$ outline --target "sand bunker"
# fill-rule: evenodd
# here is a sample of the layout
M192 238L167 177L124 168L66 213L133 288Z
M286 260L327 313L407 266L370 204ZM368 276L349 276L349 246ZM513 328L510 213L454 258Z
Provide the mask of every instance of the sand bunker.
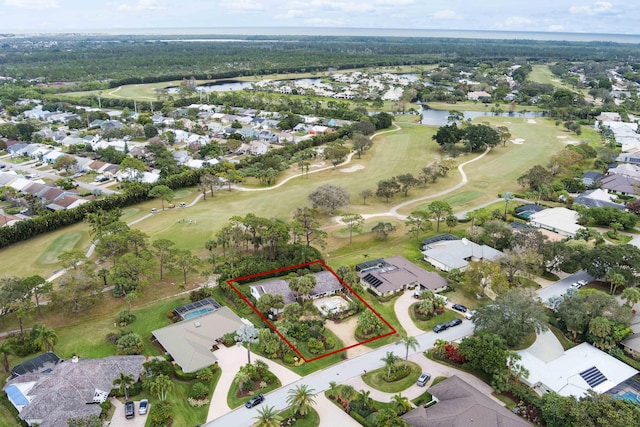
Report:
M528 118L527 123L532 124L536 124L536 120L532 119L529 119Z
M516 139L510 141L514 144L515 144L519 145L524 144L525 140L520 138L516 138Z
M320 163L311 164L310 167L311 168L319 168L327 166L325 162L318 162Z
M581 142L574 140L568 140L563 142L566 144L569 145L577 145Z
M565 139L568 137L564 135L561 135L556 137L559 139Z
M341 172L350 173L366 168L362 165L355 165L348 168L340 169Z

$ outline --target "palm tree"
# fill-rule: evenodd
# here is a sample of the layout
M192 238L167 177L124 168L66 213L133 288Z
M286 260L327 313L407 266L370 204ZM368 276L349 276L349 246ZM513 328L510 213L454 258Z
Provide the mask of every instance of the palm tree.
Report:
M313 389L309 389L306 384L301 384L292 389L288 390L288 395L286 400L288 405L297 413L302 417L306 416L311 405L313 405L316 403L314 399L315 394Z
M173 383L168 375L160 374L151 382L150 387L151 392L156 394L159 400L164 401L166 400L168 393L173 385Z
M640 301L640 288L634 287L626 287L621 294L621 298L626 301L626 305L632 308Z
M513 193L509 192L504 192L502 196L502 197L505 201L504 219L506 220L507 213L509 201L512 200L513 200L514 196Z
M406 337L401 341L396 344L404 344L406 351L404 368L406 369L408 362L408 354L410 349L417 350L419 349L419 344L418 340L414 337L413 336L410 336Z
M401 392L392 397L391 403L392 403L398 415L401 415L409 411L413 407L407 397L401 395Z
M41 351L52 352L54 351L54 347L58 341L58 337L54 330L48 328L44 325L37 325L33 327L37 333L36 337L35 342L39 347Z
M239 389L242 393L244 391L244 387L250 380L250 376L247 371L242 369L236 374L235 379L237 380Z
M119 392L124 394L126 400L128 400L127 390L130 386L134 384L135 380L132 374L126 374L120 371L119 377L113 380L112 384L115 386L119 386L118 388Z
M351 401L357 393L353 386L347 385L343 385L340 391L340 396L343 400L347 401Z
M390 378L391 370L392 370L399 359L399 357L389 350L384 357L380 359L385 363L385 367L387 367L388 371L387 378Z
M9 357L9 355L13 355L13 351L14 351L12 344L8 341L5 340L0 343L0 357L2 357L5 372L7 373L10 372Z
M435 343L434 344L434 348L437 355L442 356L444 355L444 348L450 343L446 340L440 339L436 339Z
M331 381L330 383L329 381L329 397L331 398L335 398L338 387L337 383L335 381Z
M265 406L258 410L258 416L253 418L257 420L253 427L279 427L280 423L283 419L274 408L274 406Z
M365 406L369 406L373 403L373 399L370 396L371 392L368 390L363 389L359 391L358 396L358 400L362 401L365 405Z

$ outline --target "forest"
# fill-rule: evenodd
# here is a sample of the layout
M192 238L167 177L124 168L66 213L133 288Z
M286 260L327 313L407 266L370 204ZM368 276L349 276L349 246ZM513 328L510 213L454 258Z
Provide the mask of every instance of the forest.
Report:
M436 64L443 62L473 63L524 58L531 61L605 61L624 58L632 64L640 55L640 49L637 45L608 42L578 42L556 41L460 39L444 38L279 36L276 40L253 36L234 36L233 41L220 41L221 37L216 35L217 41L197 43L150 36L68 36L58 35L53 38L35 38L5 39L0 46L0 75L21 79L40 79L47 82L81 82L98 81L109 81L110 88L125 84L173 80L193 76L198 79L211 79L288 72L307 72L324 71L328 68L340 69L385 66Z

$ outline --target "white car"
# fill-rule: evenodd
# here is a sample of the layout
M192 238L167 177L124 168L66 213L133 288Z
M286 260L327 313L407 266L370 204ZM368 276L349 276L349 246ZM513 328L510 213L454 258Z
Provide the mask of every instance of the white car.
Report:
M575 289L579 289L584 286L588 284L588 281L584 280L578 280L578 281L573 283L570 287Z
M464 315L465 319L471 319L472 317L476 312L476 310L468 310Z
M148 400L146 399L142 399L139 404L139 415L143 415L147 413L148 407Z

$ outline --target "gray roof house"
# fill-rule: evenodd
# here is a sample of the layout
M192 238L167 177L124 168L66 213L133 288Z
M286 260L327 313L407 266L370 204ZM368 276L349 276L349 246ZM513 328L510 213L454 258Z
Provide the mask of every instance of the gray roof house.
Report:
M412 263L402 256L393 256L395 257L374 260L362 263L356 265L356 271L362 283L373 291L379 295L383 296L392 294L396 292L417 286L422 290L427 289L437 292L444 290L448 284L447 280L432 272L429 272Z
M634 179L627 176L615 174L607 175L601 179L601 188L607 189L607 190L626 195L635 195L638 191L638 186L640 186L640 180Z
M218 340L228 333L236 331L247 321L240 318L227 307L220 307L211 312L195 318L187 319L153 331L152 334L165 350L169 353L184 372L190 373L215 364L218 359L211 350Z
M457 240L443 240L423 246L422 251L425 261L429 262L434 267L447 272L453 269L457 269L462 271L466 269L470 261L477 261L484 260L495 261L504 255L503 253L487 245L480 245L466 239L459 239Z
M603 174L598 172L588 171L583 174L582 181L585 186L589 188L593 188L598 186L602 177L604 176Z
M278 279L274 279L249 286L251 294L258 301L263 294L281 294L286 304L296 301L296 295L288 286L288 280ZM342 284L336 276L331 271L322 271L313 274L316 280L316 285L310 293L310 298L320 298L326 296L335 294L344 288Z
M574 203L575 203L589 207L603 207L607 206L612 207L619 210L625 210L625 205L621 203L616 203L612 200L618 198L600 189L592 189L584 192L575 198Z
M410 427L449 427L462 426L485 427L528 427L530 424L460 378L455 375L430 388L429 391L437 403L427 408L421 406L401 416Z
M70 418L82 418L100 414L101 408L99 404L105 401L113 387L113 380L118 378L120 373L131 374L137 382L143 369L144 356L112 356L100 359L86 359L76 358L57 363L41 372L29 372L9 380L4 388L11 402L19 412L19 417L31 426L50 427L66 426Z

